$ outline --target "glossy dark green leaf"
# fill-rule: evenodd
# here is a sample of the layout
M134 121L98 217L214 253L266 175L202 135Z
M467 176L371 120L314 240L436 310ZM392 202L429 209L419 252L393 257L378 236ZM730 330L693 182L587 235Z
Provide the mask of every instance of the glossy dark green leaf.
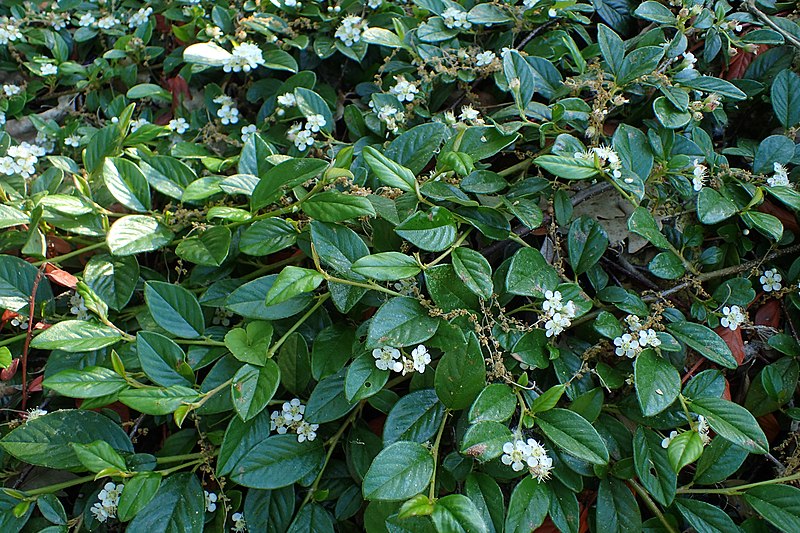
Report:
M246 421L251 419L263 410L274 395L280 383L280 370L276 362L272 360L267 360L264 365L260 367L246 364L239 369L234 376L231 385L231 395L234 407L242 420Z
M258 489L276 489L292 485L320 466L324 452L320 440L299 442L296 434L287 433L270 436L257 444L236 463L230 476L232 480L243 486Z
M189 339L201 336L205 330L205 322L201 307L194 295L186 289L178 285L156 281L151 281L145 284L144 293L146 303L151 315L159 326L176 336Z
M187 533L201 533L203 530L205 503L202 487L195 473L178 473L170 476L165 479L150 502L141 509L127 527L126 531L137 533L164 533L176 531L181 531Z
M576 413L564 409L556 408L536 414L536 420L544 435L560 448L574 456L594 464L606 464L609 458L608 451L601 437L588 421Z
M653 349L646 349L639 354L634 365L634 382L639 403L645 416L653 416L665 410L674 402L681 390L680 374L669 362L660 356Z
M400 441L386 447L377 455L364 478L362 486L364 498L368 500L397 501L406 499L424 490L430 482L434 469L434 461L429 450L420 444L406 441Z

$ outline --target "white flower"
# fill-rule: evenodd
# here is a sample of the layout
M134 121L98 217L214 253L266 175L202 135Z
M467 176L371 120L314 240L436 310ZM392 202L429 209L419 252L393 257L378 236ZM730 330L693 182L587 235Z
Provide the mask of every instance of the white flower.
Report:
M231 324L231 318L234 314L233 312L225 308L215 308L214 312L214 316L212 318L212 325L221 325L226 327Z
M239 119L239 110L235 107L224 106L217 111L217 115L220 119L220 121L223 125L236 124Z
M657 347L661 345L661 342L657 335L656 331L651 328L646 330L639 330L639 336L638 343L641 348L648 346L653 347Z
M138 118L140 119L135 119L130 122L130 124L131 132L135 132L140 128L146 124L150 124L148 120L143 118Z
M64 140L64 144L68 146L74 147L76 148L80 146L80 141L81 137L78 135L75 134L67 136Z
M56 31L58 31L65 28L69 17L68 13L56 13L52 12L48 13L47 17L52 27Z
M141 8L135 13L130 17L128 24L129 28L135 28L142 25L146 24L148 21L150 16L153 12L153 7L147 7L145 8Z
M633 358L641 351L639 343L630 333L626 333L621 336L614 339L614 343L617 347L615 350L616 355L621 356L625 356L629 358Z
M481 67L490 65L497 58L496 54L492 51L484 51L478 54L477 54L475 58L476 62L476 66Z
M303 128L302 124L298 123L293 123L287 131L286 134L288 140L295 142L297 135L301 132Z
M704 187L707 174L707 167L704 165L699 163L699 159L693 159L693 167L692 171L693 175L692 181L693 185L693 189L698 192Z
M372 351L372 355L376 359L375 364L378 369L383 370L393 370L396 372L402 371L403 366L399 359L401 355L400 351L395 348L389 346L385 346L381 348L377 348Z
M101 29L110 29L119 24L120 24L120 20L113 16L114 15L109 14L96 21L96 26Z
M470 105L466 105L461 107L461 112L459 116L459 120L472 122L473 124L478 125L483 124L483 119L480 118L480 113L476 110Z
M213 99L213 102L221 105L221 107L234 107L235 103L232 97L224 94L221 94Z
M293 93L287 92L277 97L277 103L284 107L293 107L297 105L296 97Z
M257 129L256 125L250 124L252 125L243 126L241 129L241 141L244 143L248 142L251 136L256 133Z
M378 9L382 4L382 0L368 0L367 4L369 8L374 9Z
M413 365L414 370L420 373L424 373L426 366L431 363L431 357L427 349L424 345L419 345L412 351L412 355Z
M88 310L85 305L84 298L75 292L70 298L70 313L76 315L79 320L84 320L88 318Z
M467 13L465 10L454 7L447 7L441 15L445 25L447 28L454 29L460 28L461 29L467 30L471 28L471 24L467 19Z
M414 100L418 92L418 88L412 83L400 76L394 76L396 83L394 86L390 88L389 92L397 97L400 102L406 101L411 102Z
M313 132L319 132L321 128L326 125L326 121L323 115L319 114L314 114L306 118L307 122L304 128Z
M308 148L313 147L315 140L311 131L307 129L303 129L295 135L294 143L298 150L304 151Z
M549 478L553 466L552 459L548 456L545 448L540 443L533 439L527 439L527 445L529 454L525 461L531 475L539 481L542 482Z
M37 407L37 408L28 409L26 421L29 422L47 414L47 411L43 409Z
M0 172L9 175L18 174L28 179L35 174L38 158L46 155L46 150L41 146L24 142L19 143L21 144L9 146L6 153L6 156L0 157Z
M781 280L782 282L782 277L777 271L777 269L773 268L772 269L764 271L762 275L759 279L765 292L779 291L782 287Z
M116 484L112 482L107 482L98 494L98 498L104 507L117 507L121 493L124 488L124 484Z
M554 313L546 323L545 322L546 337L555 337L564 331L571 324L571 320L566 316L559 313Z
M78 25L82 27L88 27L94 24L96 20L93 14L89 13L84 13L79 20Z
M730 307L724 306L722 312L724 316L720 320L721 325L728 328L734 332L741 324L745 322L747 318L740 308L739 306L734 305Z
M22 93L22 87L14 84L4 84L2 87L4 94L9 97Z
M697 60L693 53L689 52L683 53L683 62L681 63L682 67L682 71L689 71L694 69L694 65L696 64Z
M288 402L284 402L282 406L283 414L287 422L291 423L301 421L305 411L305 407L297 397Z
M602 145L601 146L592 148L592 152L595 156L601 165L601 167L608 167L611 171L612 176L618 179L621 175L621 162L617 153L612 148Z
M58 71L58 66L53 63L48 62L41 64L40 71L43 76L57 75Z
M0 45L6 45L11 42L23 39L23 36L17 25L17 22L14 18L2 17L0 20Z
M277 431L278 434L285 434L287 431L287 427L289 423L286 418L285 413L281 411L275 411L271 413L271 431Z
M298 437L298 442L302 443L308 439L309 442L315 440L316 436L316 431L320 425L316 424L310 424L304 421L302 421L297 425L296 430Z
M628 315L625 319L626 324L627 323L628 327L631 332L637 332L643 329L643 325L641 324L640 317L633 315Z
M175 119L170 120L167 126L169 129L178 134L182 134L186 132L189 128L189 124L183 117Z
M414 367L414 363L413 359L403 356L401 360L402 367L401 370L401 375L405 376L406 375L414 372L415 371Z
M216 503L218 499L217 495L215 493L204 490L205 506L207 512L214 512L216 508Z
M27 330L29 325L27 317L21 315L15 316L11 321L12 326L17 327L23 330Z
M677 431L671 431L668 437L666 437L662 440L661 445L662 448L667 449L670 443L677 435Z
M115 517L115 510L110 510L106 508L99 502L95 502L90 509L90 511L94 517L98 522L102 523L106 522L110 518Z
M361 39L362 32L368 29L368 25L361 17L353 15L347 15L342 21L335 33L335 37L341 40L346 46L350 47L355 43L360 41Z
M387 104L380 107L377 112L378 119L385 123L388 131L395 133L399 130L399 123L402 123L405 119L405 114L392 105Z
M698 423L696 429L704 445L710 444L711 439L709 435L709 430L710 428L708 423L704 416L698 414Z
M523 0L523 4L526 10L532 9L534 7L538 4L539 0Z
M773 187L780 186L791 186L788 176L788 172L786 168L779 163L775 162L773 166L774 175L766 179L769 186Z
M247 527L243 513L237 513L232 514L232 519L234 523L233 527L230 529L235 533L243 533L247 531Z
M500 461L504 464L509 465L516 473L524 469L527 458L530 454L530 447L522 440L516 440L512 442L506 442L503 446L503 455Z
M228 58L223 66L224 72L238 72L242 71L247 72L265 63L261 49L254 43L246 42L235 46L230 57Z

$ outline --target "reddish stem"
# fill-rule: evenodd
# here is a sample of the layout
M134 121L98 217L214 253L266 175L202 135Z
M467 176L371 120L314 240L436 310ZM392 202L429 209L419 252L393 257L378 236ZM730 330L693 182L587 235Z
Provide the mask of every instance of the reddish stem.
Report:
M24 344L22 356L22 411L26 410L28 393L27 372L27 364L30 341L31 341L35 315L35 303L38 287L44 272L45 262L38 270L33 285L29 302L29 314L27 332Z

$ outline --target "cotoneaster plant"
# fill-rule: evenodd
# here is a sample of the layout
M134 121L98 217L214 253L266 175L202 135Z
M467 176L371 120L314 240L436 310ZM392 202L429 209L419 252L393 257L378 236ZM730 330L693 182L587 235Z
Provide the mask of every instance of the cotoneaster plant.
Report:
M797 441L800 307L800 147L800 28L795 3L758 0L452 2L448 0L43 1L5 0L0 7L0 393L0 532L198 532L667 532L800 531L800 454Z

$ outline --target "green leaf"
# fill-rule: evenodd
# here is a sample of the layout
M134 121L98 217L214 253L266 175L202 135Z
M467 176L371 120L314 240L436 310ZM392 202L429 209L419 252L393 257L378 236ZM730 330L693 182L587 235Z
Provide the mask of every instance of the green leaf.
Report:
M362 32L361 40L369 44L373 44L383 46L390 48L402 48L403 44L400 38L395 33L383 28L369 27Z
M624 60L618 78L618 86L624 86L640 77L652 73L657 67L665 52L661 46L643 46L634 50L627 55Z
M375 217L376 213L374 208L367 198L343 193L334 190L330 190L315 194L302 204L303 211L312 219L324 222L340 222L355 219L361 217Z
M720 508L705 502L701 501L684 498L677 498L675 501L675 506L681 514L694 529L698 533L717 533L723 531L736 531L738 528L731 518Z
M276 362L272 360L266 360L264 366L260 367L246 364L239 369L234 376L231 385L231 394L234 407L242 420L247 421L259 414L267 405L274 395L280 383L280 370Z
M4 229L15 226L30 223L30 217L25 213L11 206L5 205L0 205L0 229Z
M260 180L253 191L250 202L252 211L254 212L266 206L276 202L289 190L317 176L328 166L327 162L319 159L305 158L293 158L282 162L267 170L251 168L249 173L259 176ZM258 137L253 135L250 139ZM256 155L256 161L260 161Z
M295 497L294 488L290 486L284 488L272 490L262 490L254 489L248 490L244 505L244 516L248 518L251 524L259 524L265 533L281 533L288 528L294 514L295 506Z
M348 401L345 395L345 371L341 370L336 374L327 377L318 383L308 400L305 412L305 419L310 423L322 424L340 418L356 407L357 403Z
M298 66L294 58L287 52L283 50L268 50L263 53L265 67L274 70L286 71L296 73L298 69Z
M747 451L720 437L715 437L709 446L706 446L701 457L696 466L694 478L694 483L706 485L718 483L726 479L739 469L744 461L750 455Z
M505 533L529 533L535 530L542 524L549 510L552 495L550 490L545 483L538 481L530 476L525 476L514 489L510 498L504 527Z
M535 164L541 167L550 173L558 177L573 180L585 180L597 176L599 172L595 165L594 160L590 159L577 159L571 156L549 155L539 156L534 160Z
M320 273L314 270L291 266L285 266L278 275L266 296L266 306L272 306L277 305L285 302L298 295L313 292L325 279Z
M699 220L703 223L708 225L717 223L727 219L734 215L737 211L735 204L710 187L704 187L699 192L697 198L697 212Z
M387 445L399 441L410 441L423 443L433 438L441 423L445 408L433 389L424 389L409 393L398 400L389 412L383 428L383 442Z
M317 469L323 459L324 451L321 440L298 442L296 434L278 434L269 437L261 441L253 447L236 463L231 474L231 479L242 486L259 489L275 489L291 485Z
M459 350L447 351L438 362L435 374L435 391L444 405L452 409L464 409L471 405L480 392L484 389L486 381L486 370L484 358L479 342L474 333L470 332L466 350Z
M681 469L697 460L703 452L703 440L695 430L690 430L679 434L671 439L667 451L668 459L675 473L679 473Z
M132 296L139 278L140 269L136 258L131 256L119 257L104 254L91 257L84 270L83 280L112 310L119 311L126 306Z
M201 307L194 295L186 289L178 285L156 281L148 281L144 287L144 294L146 303L151 315L158 325L170 333L178 337L190 339L199 337L205 332L205 323Z
M292 316L304 310L312 300L312 295L308 293L300 294L283 303L271 306L265 305L265 298L278 276L274 274L256 279L241 286L228 296L225 302L225 307L233 312L246 318L264 320L276 320Z
M309 89L298 87L293 91L297 100L297 106L306 118L315 114L321 114L325 120L325 125L320 129L328 133L332 132L334 125L334 120L330 109L324 99L315 92Z
M371 320L367 335L366 348L371 350L382 346L402 347L421 343L429 339L435 334L439 324L438 320L430 316L425 308L415 299L403 297L396 297L389 300L381 306Z
M787 163L794 157L795 143L787 137L782 135L772 135L765 138L759 145L756 152L753 164L753 171L759 173L772 173L774 163L778 163L783 165Z
M442 207L432 207L428 212L418 211L411 215L395 227L395 232L401 237L421 249L426 251L437 252L445 250L455 242L457 234L456 221L451 212Z
M156 472L139 472L125 481L125 488L123 492L120 496L117 512L118 517L120 521L129 521L135 517L155 496L160 487L162 478L161 474Z
M665 506L669 506L674 498L677 490L677 475L668 457L667 452L661 445L662 440L657 433L639 426L636 431L633 443L633 454L635 470L642 484L656 501Z
M412 277L417 275L420 271L420 267L415 259L405 254L398 252L382 252L376 254L365 256L355 261L351 267L353 271L369 278L381 281L393 281Z
M239 243L240 252L254 256L266 256L296 244L298 234L294 226L288 221L278 218L270 218L265 220L259 220L250 225L242 234Z
M800 530L800 489L787 485L772 484L749 489L744 495L744 499L764 518L781 531L788 532Z
M152 500L139 511L134 519L128 525L126 531L132 533L168 533L180 531L186 533L202 533L205 514L205 503L203 490L197 477L194 473L179 473L168 476L160 486ZM152 486L143 486L143 490L152 488Z
M678 129L687 125L692 119L692 114L688 111L679 109L669 100L665 96L660 96L653 101L653 110L658 120L665 128L672 129Z
M345 383L344 387L345 397L349 402L355 402L372 396L380 392L388 380L389 375L389 371L378 369L375 365L375 360L369 352L356 358L348 368L345 378Z
M476 423L482 421L491 421L504 422L510 418L516 410L517 404L517 399L513 391L508 385L500 383L492 383L485 387L474 401L468 413L468 418L470 423Z
M240 327L229 330L224 339L225 344L228 349L234 356L238 360L242 362L260 366L265 364L267 357L267 352L272 340L273 332L273 327L271 323L263 321L254 321L247 324L246 329Z
M67 516L63 506L56 496L52 494L45 494L38 497L36 500L37 507L42 514L42 516L52 523L61 526L67 526ZM54 529L46 528L39 532L51 533L63 531L53 526Z
M721 437L753 453L760 454L768 453L769 447L766 437L752 414L741 406L730 401L719 398L706 397L694 399L689 405L692 411L705 417L713 430Z
M609 476L601 480L597 498L596 522L602 525L604 533L626 533L632 531L641 531L642 527L640 510L635 498L626 484L619 480Z
M556 408L545 412L541 412L536 415L536 420L544 435L560 448L574 456L594 464L606 464L609 459L608 451L601 437L588 421L576 413L565 409Z
M546 390L531 403L528 409L531 414L534 414L548 411L554 408L565 392L566 390L566 385L560 384L551 387Z
M371 146L365 146L362 152L364 160L375 175L385 185L405 191L413 191L415 186L416 180L413 172L407 168L393 161Z
M580 529L580 509L576 495L573 491L557 480L547 482L552 492L549 511L549 515L555 526L561 531L565 533L579 533Z
M800 75L790 69L785 69L774 78L771 89L771 102L776 116L786 130L800 123Z
M452 262L455 273L468 289L485 300L490 299L494 289L492 278L492 270L491 266L484 256L477 251L464 247L460 247L453 250L452 255Z
M165 415L170 414L183 405L193 403L199 400L202 396L193 389L178 385L165 388L145 388L127 389L121 392L118 397L123 404L143 413L153 415Z
M121 333L117 330L103 324L99 324L82 320L66 320L55 324L32 339L30 347L35 349L50 350L60 350L68 352L80 352L99 349L117 343L121 338Z
M621 69L624 56L624 43L617 33L604 24L599 24L597 37L602 57L608 65L612 74L617 75Z
M687 80L680 80L678 83L682 86L687 87L709 93L716 93L730 100L745 100L748 96L735 85L725 80L710 76L704 76L703 75Z
M340 324L327 327L318 333L314 341L312 351L311 371L313 378L318 380L338 372L353 355L354 349L355 331Z
M738 364L730 349L724 341L718 335L708 328L700 324L685 322L678 322L667 325L667 330L671 333L680 341L686 344L708 359L725 367L733 369L737 368Z
M784 228L782 222L776 217L769 214L756 211L746 211L741 214L742 219L748 227L754 227L762 233L775 241L780 241L783 235Z
M541 252L533 248L521 248L513 256L506 275L506 290L513 294L543 298L546 290L555 290L559 281L558 275L554 268L547 263Z
M605 231L600 224L593 219L586 216L582 216L574 221L570 227L568 237L568 248L570 263L576 276L582 274L596 264L606 251L609 241Z
M432 519L437 531L451 533L487 533L488 529L479 511L473 502L466 496L459 494L451 494L436 501L433 508Z
M175 253L181 258L195 264L213 267L220 266L227 257L231 241L231 230L224 226L214 226L209 228L199 235L190 237L181 241L176 248Z
M311 378L311 368L307 345L302 335L298 333L293 333L284 342L276 357L276 360L281 370L281 384L288 390L297 396L302 396Z
M20 460L33 465L66 470L81 468L82 464L71 447L71 443L88 444L101 439L117 451L132 453L133 447L126 433L108 418L96 412L80 410L60 410L35 418L16 428L3 437L0 444L5 451Z
M503 446L508 442L512 441L514 437L507 426L498 422L492 421L482 421L470 426L465 433L460 448L460 452L464 455L476 459L481 462L486 462L496 458L503 454Z
M435 305L445 312L452 312L461 309L469 309L476 310L480 308L479 300L473 292L460 282L452 266L448 264L440 264L426 269L424 274L425 284Z
M34 284L39 276L37 268L20 258L7 255L0 255L0 307L25 314L29 313L28 309ZM46 279L40 279L36 295L36 309L53 299L52 289Z
M150 190L144 175L136 164L121 158L105 158L103 165L103 177L105 185L114 198L127 208L137 212L146 212L151 209Z
M137 335L136 349L142 369L150 380L159 385L166 387L174 385L192 386L191 382L178 372L181 364L185 364L186 357L182 349L172 340L155 332L145 331L139 331Z
M393 501L399 501L404 500L421 492L428 486L434 471L434 460L429 450L420 444L412 442L400 441L385 447L375 458L365 476L362 485L363 497L368 500Z
M5 369L9 367L12 364L13 360L10 350L4 346L0 348L0 368Z
M87 470L97 473L105 469L114 469L125 472L127 468L125 461L109 443L99 440L88 444L72 443L71 445L78 459Z
M232 417L225 431L223 440L217 458L216 476L228 475L240 459L249 453L252 448L269 436L270 430L270 412L265 410L246 422L237 416Z
M671 245L661 233L652 214L646 208L638 207L634 211L628 220L628 230L644 238L652 244L659 248L666 250L671 249Z
M506 83L513 95L518 108L522 111L532 99L536 85L531 65L526 60L518 51L511 49L502 55L503 65L503 72ZM512 85L516 85L518 89L514 90Z
M464 492L466 496L471 499L482 516L485 524L489 526L489 531L494 532L498 532L503 530L505 509L503 493L495 480L488 475L481 473L470 473L467 477L464 486Z
M336 531L334 527L334 522L329 512L319 504L311 503L303 507L297 515L287 531L287 533L333 533Z
M634 365L634 381L638 400L644 416L653 416L665 410L675 401L681 390L680 374L668 361L658 355L651 349L646 349L639 354Z
M120 376L113 371L103 367L92 366L81 369L67 369L50 376L43 381L42 385L57 392L62 395L74 398L94 398L111 395L122 390L127 386L127 382Z
M684 274L686 270L682 260L674 253L670 251L665 251L657 254L651 261L648 266L651 273L663 279L678 279Z
M161 224L153 217L141 215L128 215L116 220L109 230L106 241L111 253L116 256L128 256L151 251L164 247L172 241L174 235L167 227Z

